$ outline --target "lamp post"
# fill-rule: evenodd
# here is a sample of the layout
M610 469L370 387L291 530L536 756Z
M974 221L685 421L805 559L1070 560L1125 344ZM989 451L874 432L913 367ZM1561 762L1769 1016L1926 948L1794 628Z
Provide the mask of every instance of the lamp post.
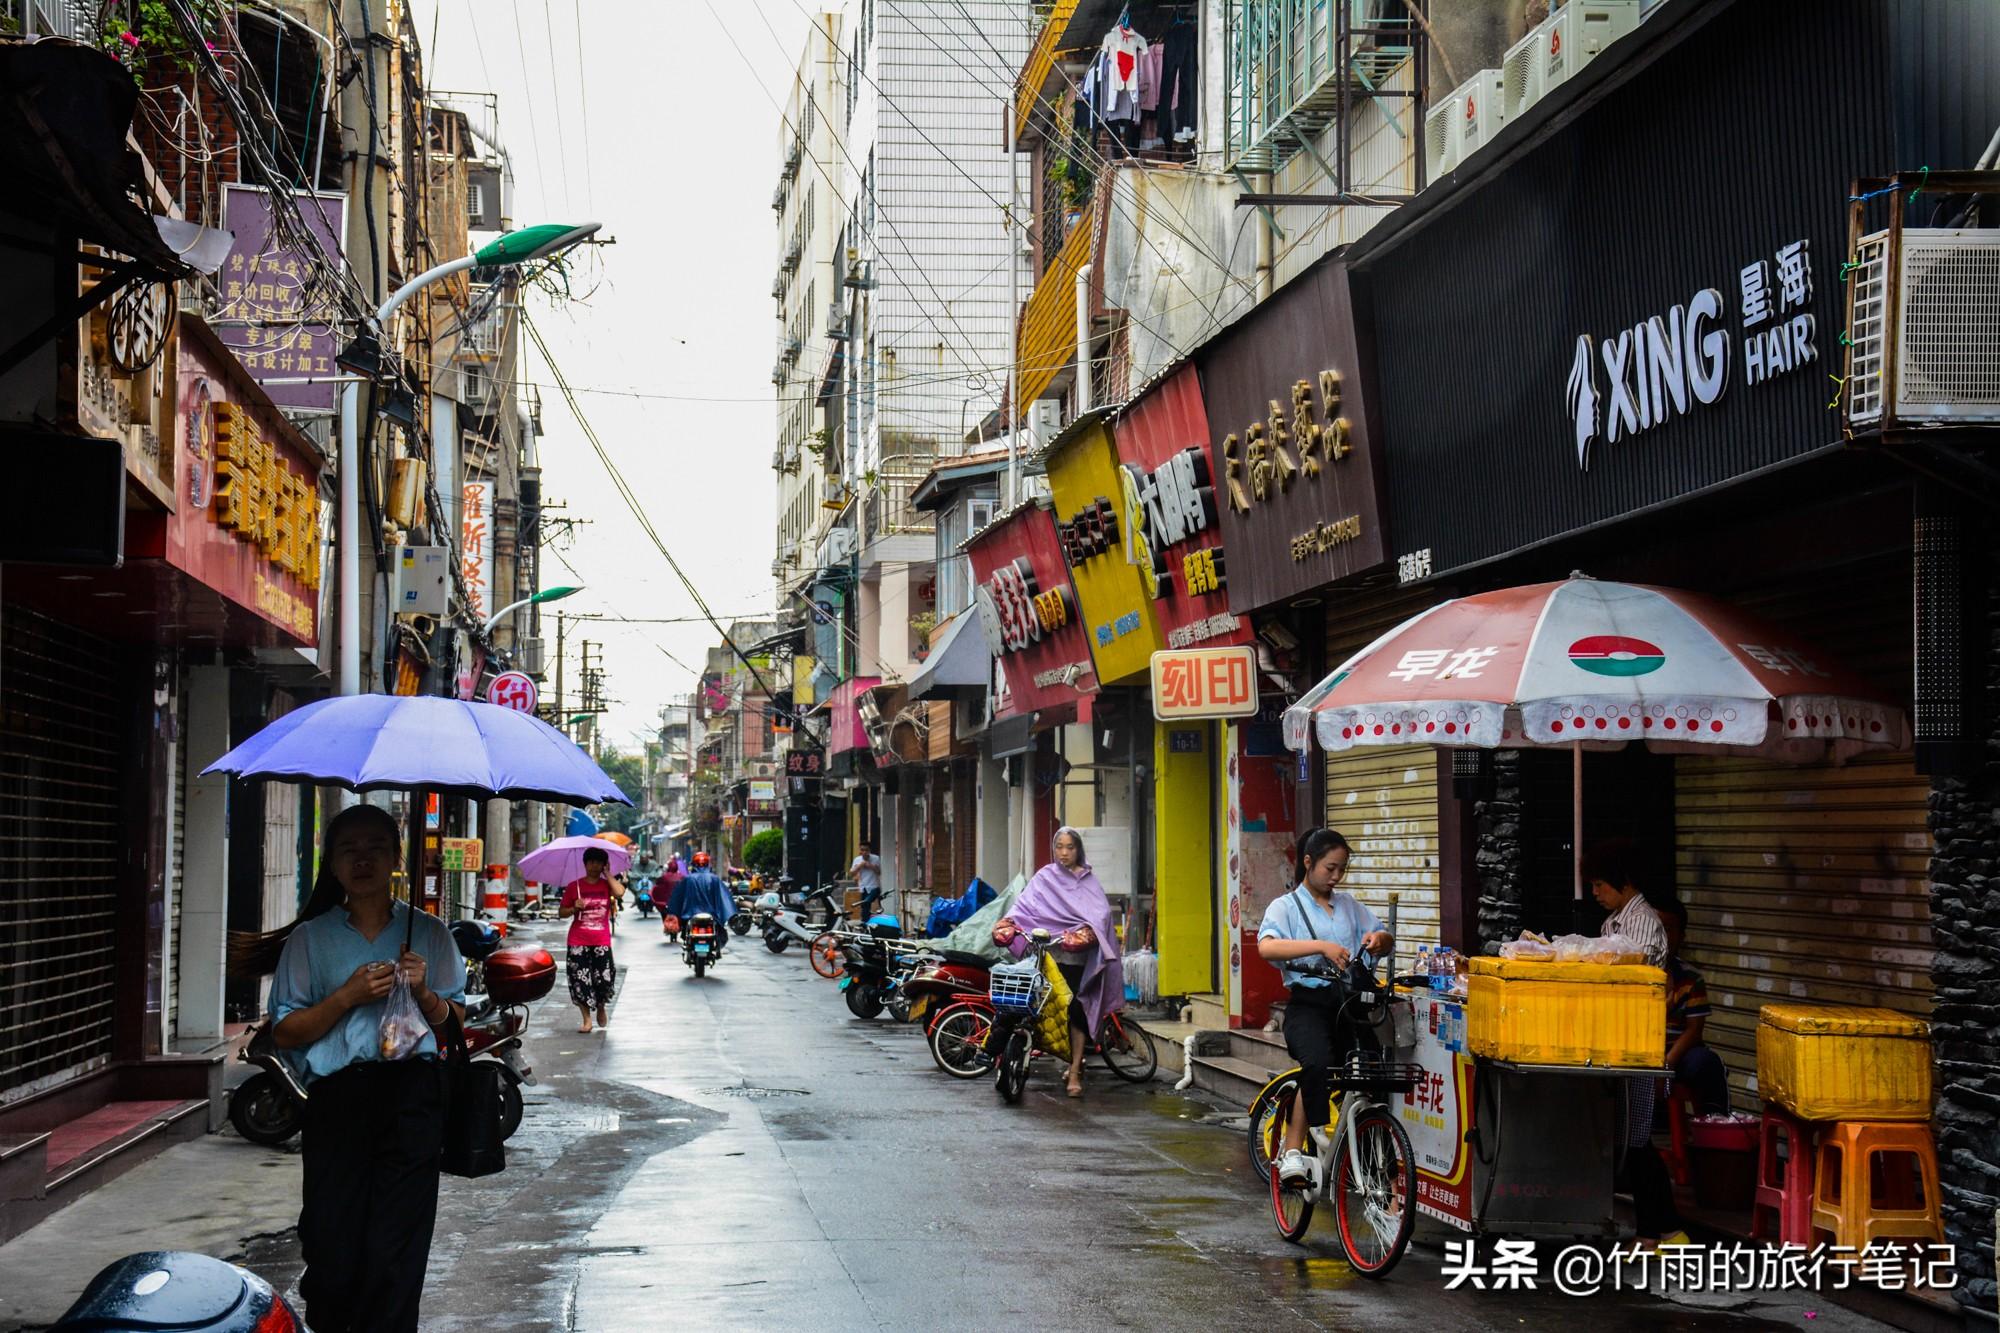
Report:
M339 583L337 692L342 696L360 694L360 603L359 502L360 382L343 383L340 412L337 560ZM558 253L593 235L602 224L592 222L577 226L546 224L505 234L473 254L440 264L420 274L393 293L377 311L371 323L339 357L342 366L372 379L382 364L381 332L393 313L420 289L453 274L471 269L496 269L523 264Z
M504 607L486 620L483 626L483 632L490 633L496 624L514 611L531 604L539 605L564 599L585 590L583 586L562 585L541 591L527 598L518 600Z

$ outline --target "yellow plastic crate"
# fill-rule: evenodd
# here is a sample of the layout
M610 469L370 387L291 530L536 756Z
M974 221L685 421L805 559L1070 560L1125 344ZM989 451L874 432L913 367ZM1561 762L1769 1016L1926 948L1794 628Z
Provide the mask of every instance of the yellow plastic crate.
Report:
M1808 1121L1892 1121L1927 1120L1931 1113L1932 1065L1927 1021L1889 1008L1772 1004L1761 1007L1757 1036L1758 1085L1761 1097Z
M1661 1068L1665 1051L1666 978L1662 970L1650 966L1528 961L1478 957L1470 960L1467 1014L1467 1043L1475 1055L1532 1064L1641 1068Z

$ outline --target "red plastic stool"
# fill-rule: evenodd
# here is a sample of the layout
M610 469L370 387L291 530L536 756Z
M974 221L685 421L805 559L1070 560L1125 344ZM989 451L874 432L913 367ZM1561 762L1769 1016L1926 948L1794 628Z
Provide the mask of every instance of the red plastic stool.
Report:
M1797 1118L1769 1102L1764 1107L1759 1133L1758 1163L1750 1239L1766 1239L1765 1216L1767 1210L1776 1214L1780 1243L1810 1246L1815 1156L1815 1126ZM1786 1157L1781 1164L1778 1155L1778 1139L1782 1133L1786 1144Z

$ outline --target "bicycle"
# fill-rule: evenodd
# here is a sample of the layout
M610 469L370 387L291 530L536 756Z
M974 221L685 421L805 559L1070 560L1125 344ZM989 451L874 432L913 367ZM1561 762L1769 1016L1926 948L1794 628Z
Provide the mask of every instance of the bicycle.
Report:
M1416 1166L1408 1136L1386 1100L1392 1093L1409 1093L1422 1075L1421 1067L1353 1049L1342 1064L1331 1068L1333 1086L1340 1096L1338 1114L1323 1145L1315 1147L1316 1130L1308 1130L1305 1146L1317 1163L1316 1181L1286 1181L1277 1169L1269 1171L1268 1184L1275 1223L1281 1238L1296 1244L1303 1238L1319 1201L1331 1200L1342 1245L1354 1270L1366 1277L1381 1278L1394 1268L1408 1248L1416 1217ZM1281 1084L1273 1101L1273 1122L1280 1127L1288 1123L1302 1089L1295 1077ZM1349 999L1350 1004L1373 1005L1384 1001L1372 988L1359 988ZM1331 969L1304 969L1333 977Z
M961 1080L981 1077L993 1068L993 1057L989 1049L996 1013L988 1000L976 997L957 1001L939 1011L927 1029L927 1040L935 1063L944 1072ZM1149 1082L1157 1071L1158 1057L1154 1039L1136 1022L1115 1011L1105 1015L1089 1048L1116 1077L1136 1084Z

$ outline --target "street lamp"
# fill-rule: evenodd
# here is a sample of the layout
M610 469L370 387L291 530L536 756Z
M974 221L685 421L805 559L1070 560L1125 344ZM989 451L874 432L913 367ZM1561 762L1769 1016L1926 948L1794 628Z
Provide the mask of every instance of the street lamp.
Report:
M378 374L383 361L381 331L395 311L419 290L441 279L469 269L495 270L551 256L588 238L601 228L598 222L579 225L545 224L502 235L471 255L442 263L416 276L390 296L339 358L342 367L364 374ZM342 386L340 432L337 462L339 476L337 554L339 585L338 659L337 692L342 695L360 694L359 496L358 492L360 384L350 381Z
M516 601L501 609L484 622L483 632L490 633L494 626L512 612L524 606L544 604L564 599L585 590L583 586L573 586L563 585L540 591L530 597Z

